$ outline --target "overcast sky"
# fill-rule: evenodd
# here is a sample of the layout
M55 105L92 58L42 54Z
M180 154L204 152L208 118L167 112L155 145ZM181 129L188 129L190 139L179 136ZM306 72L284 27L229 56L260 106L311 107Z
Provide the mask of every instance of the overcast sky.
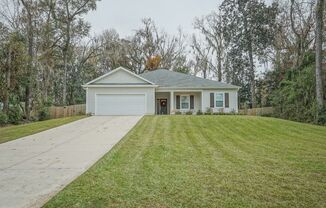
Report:
M134 30L140 27L142 18L149 17L153 19L158 27L171 34L175 34L180 26L184 32L189 34L193 33L193 28L192 24L195 17L199 17L210 13L211 11L216 10L222 0L101 0L97 5L97 10L91 12L86 16L86 20L90 22L92 26L91 35L99 34L106 29L115 28L122 38L132 34Z

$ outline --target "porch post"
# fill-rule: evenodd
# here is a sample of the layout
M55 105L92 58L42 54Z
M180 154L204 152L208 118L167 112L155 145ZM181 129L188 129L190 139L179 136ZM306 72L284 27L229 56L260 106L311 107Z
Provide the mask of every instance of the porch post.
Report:
M201 111L204 112L203 99L203 91L201 91Z
M170 114L173 114L175 106L174 103L174 91L170 91Z

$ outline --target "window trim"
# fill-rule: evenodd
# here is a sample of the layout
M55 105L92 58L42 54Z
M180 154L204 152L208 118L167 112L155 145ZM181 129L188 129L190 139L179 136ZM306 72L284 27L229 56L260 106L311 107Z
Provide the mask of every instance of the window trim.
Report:
M180 110L190 110L190 95L181 95L183 94L179 95L180 97ZM182 97L187 97L188 104L188 108L182 108Z
M224 99L225 93L223 92L215 92L214 97L214 107L220 109L221 108L225 108L225 97ZM217 98L217 94L222 94L222 98L223 104L221 107L218 107L216 104Z

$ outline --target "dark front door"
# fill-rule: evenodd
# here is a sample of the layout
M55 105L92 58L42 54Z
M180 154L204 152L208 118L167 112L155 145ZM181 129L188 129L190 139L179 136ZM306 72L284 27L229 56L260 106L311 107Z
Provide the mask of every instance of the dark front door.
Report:
M159 99L159 114L167 114L167 99Z

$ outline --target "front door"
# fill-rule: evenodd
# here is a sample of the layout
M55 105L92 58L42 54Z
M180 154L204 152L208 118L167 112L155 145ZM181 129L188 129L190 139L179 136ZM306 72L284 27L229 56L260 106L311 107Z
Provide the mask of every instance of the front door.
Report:
M159 99L159 114L165 114L163 115L167 114L167 99Z

